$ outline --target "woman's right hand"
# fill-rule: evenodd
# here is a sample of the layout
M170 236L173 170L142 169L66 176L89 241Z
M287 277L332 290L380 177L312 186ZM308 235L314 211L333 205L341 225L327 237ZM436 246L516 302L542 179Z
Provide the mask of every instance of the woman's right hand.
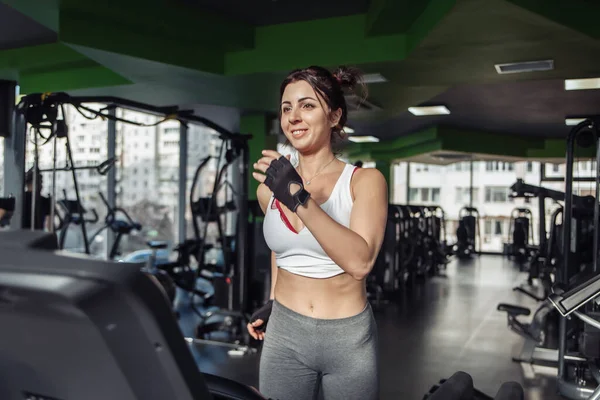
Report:
M262 319L258 319L252 323L248 323L247 328L249 333L254 339L259 340L264 340L265 332L261 327L262 327L264 323Z
M254 339L259 340L264 340L265 332L267 323L271 313L272 308L273 300L269 300L267 303L253 313L247 326L248 332Z

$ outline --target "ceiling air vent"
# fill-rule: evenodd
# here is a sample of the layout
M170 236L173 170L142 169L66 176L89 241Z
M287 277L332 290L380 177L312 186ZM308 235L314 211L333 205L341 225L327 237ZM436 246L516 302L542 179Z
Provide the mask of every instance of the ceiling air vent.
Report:
M495 66L497 73L501 74L520 73L538 71L546 71L554 69L554 60L541 60L539 61L534 61L513 63L497 64Z

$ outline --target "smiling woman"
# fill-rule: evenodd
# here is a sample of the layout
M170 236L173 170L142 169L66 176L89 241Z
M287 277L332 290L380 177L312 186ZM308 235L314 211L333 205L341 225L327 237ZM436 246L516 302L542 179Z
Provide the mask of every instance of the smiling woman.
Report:
M353 89L362 80L357 70L339 67L333 74L321 66L292 71L280 87L280 125L289 143L298 153L298 165L294 168L288 158L274 151L264 150L263 157L256 161L253 175L260 183L257 195L265 216L263 227L265 239L272 252L272 277L271 300L253 315L247 329L255 339L264 340L260 366L260 391L268 397L279 399L310 399L322 389L325 398L364 399L378 399L377 329L371 308L366 298L365 278L370 273L382 243L387 215L387 184L382 174L375 169L361 169L337 159L332 148L341 137L348 115L343 89ZM268 334L265 329L268 321Z

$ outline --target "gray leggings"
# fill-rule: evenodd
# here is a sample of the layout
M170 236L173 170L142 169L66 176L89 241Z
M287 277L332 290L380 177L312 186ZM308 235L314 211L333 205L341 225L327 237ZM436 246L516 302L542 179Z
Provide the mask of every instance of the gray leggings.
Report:
M338 319L317 319L302 315L274 301L264 340L260 362L259 389L264 396L276 400L311 400L319 398L319 390L323 390L320 397L328 400L374 400L379 398L377 330L376 324L371 307L368 303L363 311L354 316Z

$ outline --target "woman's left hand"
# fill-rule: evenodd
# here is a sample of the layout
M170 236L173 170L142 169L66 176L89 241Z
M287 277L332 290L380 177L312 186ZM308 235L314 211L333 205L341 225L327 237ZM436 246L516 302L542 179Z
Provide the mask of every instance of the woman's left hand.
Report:
M266 176L264 174L269 167L272 161L280 158L282 155L276 151L272 150L263 150L261 153L264 155L253 165L254 169L261 171L264 173L253 172L252 175L258 182L263 183L265 182ZM290 161L290 154L285 157Z
M280 153L270 150L262 150L263 155L253 167L257 170L262 171L264 175L257 172L253 172L253 177L258 181L266 185L273 193L276 199L292 211L295 212L298 206L306 204L311 194L304 189L302 178L291 164L289 160L290 156L283 157Z

